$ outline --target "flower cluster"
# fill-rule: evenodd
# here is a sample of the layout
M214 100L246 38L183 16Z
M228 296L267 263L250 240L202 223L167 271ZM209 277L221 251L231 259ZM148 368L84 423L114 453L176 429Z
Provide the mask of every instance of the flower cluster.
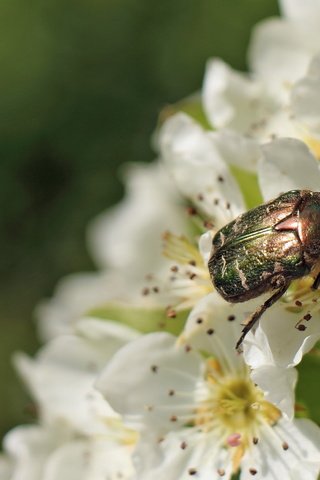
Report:
M38 306L39 332L45 344L34 360L21 353L15 356L15 366L32 394L38 413L38 424L18 427L6 435L0 465L0 480L81 480L143 480L232 479L291 480L299 478L316 480L320 472L320 417L316 403L307 391L297 400L295 389L298 381L297 365L317 360L320 335L320 292L312 288L314 273L293 281L284 295L264 313L258 324L244 339L242 353L235 349L244 322L270 296L270 292L243 303L228 303L214 290L208 268L213 235L243 212L290 190L320 190L320 55L318 51L320 6L317 0L280 0L283 17L262 22L254 30L249 51L250 74L235 71L219 59L208 60L202 92L165 112L154 138L160 158L152 164L129 166L125 172L126 196L121 203L95 220L89 228L89 244L98 267L97 273L75 275L62 281L53 297ZM315 372L300 367L300 376L307 375L312 389Z

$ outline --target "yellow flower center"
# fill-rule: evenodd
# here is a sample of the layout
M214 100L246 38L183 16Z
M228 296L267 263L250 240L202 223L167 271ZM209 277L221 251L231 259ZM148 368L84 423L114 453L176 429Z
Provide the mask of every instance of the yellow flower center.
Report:
M195 424L201 427L201 430L207 433L214 430L218 433L225 446L234 449L232 457L234 473L238 470L242 456L247 448L258 440L260 426L266 424L273 425L278 421L281 415L279 409L264 399L263 392L253 384L247 373L243 375L233 376L224 376L220 374L220 366L216 360L208 359L207 364L207 368L206 383L208 388L206 398L200 403L195 416Z
M313 137L307 135L304 137L304 141L308 146L314 155L319 161L320 159L320 141L317 139Z
M167 231L163 236L163 252L164 256L176 262L171 267L168 279L169 284L168 289L173 297L172 304L168 310L179 311L192 308L201 298L212 292L213 288L210 278L208 269L203 260L197 246L192 243L184 236L177 236Z

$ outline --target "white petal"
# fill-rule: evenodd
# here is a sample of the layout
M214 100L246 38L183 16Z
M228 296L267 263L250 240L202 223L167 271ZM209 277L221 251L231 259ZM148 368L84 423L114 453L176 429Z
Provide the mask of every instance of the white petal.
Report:
M133 468L131 460L129 447L118 445L111 442L102 440L90 441L85 441L78 440L67 444L59 448L50 458L45 469L43 480L106 480L116 480L120 479L127 480L133 477Z
M123 419L140 429L146 424L150 429L162 432L176 428L181 424L185 424L187 415L193 416L192 411L193 398L195 387L200 371L200 358L192 351L176 347L176 338L166 333L156 333L143 336L137 340L130 343L116 353L103 372L97 383L97 387L116 410L123 415ZM179 419L179 414L183 415L183 420Z
M137 338L139 334L137 331L125 325L115 322L102 320L92 317L85 317L78 321L75 329L78 334L88 340L96 342L99 348L102 348L105 354L109 358L123 345Z
M212 234L210 230L202 235L201 236L199 240L199 250L204 261L205 265L207 265L210 258L210 256L212 248Z
M245 136L231 130L223 129L223 130L212 132L211 135L222 157L227 163L256 173L257 163L261 155L259 144L255 139Z
M269 85L275 97L281 102L286 103L291 86L304 75L312 57L317 51L320 37L318 30L298 28L297 24L293 24L276 19L261 22L255 27L249 49L249 61L251 68L258 78L259 78Z
M249 469L256 469L256 478L267 480L273 480L284 479L293 480L305 478L312 480L317 480L320 467L320 452L319 447L320 433L320 429L310 421L300 420L296 420L292 422L281 418L277 425L261 427L258 443L246 452L241 463L241 480L248 480L252 478L252 474Z
M245 320L255 309L257 301L235 304L230 304L221 298L216 291L201 300L190 313L184 329L181 335L180 341L190 344L194 348L198 350L215 356L220 362L226 373L235 373L244 368L242 358L236 350L235 346L240 336L242 328L242 324Z
M217 470L224 469L224 478L230 479L232 470L232 464L229 457L229 452L220 446L220 439L213 435L203 434L198 435L192 433L187 427L183 431L175 432L171 432L161 439L161 440L147 436L140 441L134 455L138 480L163 480L164 478L168 480L188 480L194 477L203 480L220 480L221 476Z
M296 419L290 422L284 418L282 418L275 427L278 433L280 434L283 440L287 441L290 450L292 450L299 462L302 460L306 462L316 462L319 470L320 466L320 429L315 423L308 419Z
M37 426L30 426L20 426L10 431L4 438L4 449L12 459L14 474L12 479L16 480L43 480L43 470L47 460L52 451L69 435L65 432L56 430L47 430Z
M106 432L106 419L116 416L99 391L95 390L93 386L95 379L111 356L124 344L137 337L136 333L124 326L96 320L87 319L81 322L78 328L82 336L61 336L47 344L40 352L34 361L22 354L16 355L15 362L19 372L26 382L40 406L42 418L50 424L58 422L62 420L80 432Z
M310 23L314 23L319 25L320 19L320 5L318 0L280 0L280 4L281 10L285 16L289 19L302 24L306 29L309 28Z
M92 254L99 265L122 269L124 274L131 279L135 279L157 269L157 265L163 265L161 234L165 231L170 230L174 232L185 232L187 227L178 195L172 182L167 173L157 161L150 165L128 165L125 172L126 195L120 203L99 216L92 222L88 232L88 239Z
M312 62L307 75L300 81L296 83L292 91L292 95L291 99L293 111L299 121L313 134L319 136L320 134L320 98L319 94L320 76L320 56L316 56Z
M218 228L224 225L243 211L244 207L242 196L236 182L219 153L210 134L204 130L188 116L180 113L167 120L162 128L159 137L162 155L180 191L188 198L202 211L212 219Z
M287 138L281 138L264 145L262 149L263 153L258 166L259 183L265 201L275 198L281 193L294 189L308 189L318 191L320 183L320 173L318 164L305 144L299 140Z
M205 111L210 121L214 127L219 129L226 127L243 133L249 131L252 124L259 122L264 115L264 111L262 85L249 79L246 75L235 71L224 62L218 59L210 59L207 64L203 88L203 103Z
M297 380L297 371L293 368L283 368L270 365L265 365L253 370L251 375L252 381L262 389L265 395L265 399L277 406L289 419L292 419L294 415L295 395L295 387Z
M0 480L9 480L13 478L13 465L9 458L6 455L0 454Z
M37 317L40 335L43 340L48 340L58 335L69 333L72 329L72 324L77 321L82 315L86 314L92 309L97 308L105 303L112 298L117 298L122 295L128 290L125 277L113 272L107 273L80 273L71 275L60 280L55 290L54 295L50 300L44 300L38 305L35 312Z
M320 336L320 322L316 315L308 322L304 331L298 330L295 326L300 319L301 321L301 315L291 312L286 309L281 301L279 301L264 313L254 334L250 332L245 340L244 346L246 361L254 368L261 367L263 364L274 365L286 368L296 365L301 361L303 354L311 349Z

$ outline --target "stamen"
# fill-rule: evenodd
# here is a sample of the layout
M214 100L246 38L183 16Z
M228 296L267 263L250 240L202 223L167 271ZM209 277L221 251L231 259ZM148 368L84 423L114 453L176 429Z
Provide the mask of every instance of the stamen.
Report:
M174 312L192 308L198 301L212 291L213 287L211 282L207 265L205 265L197 246L193 244L184 236L178 236L167 232L163 235L164 245L163 254L168 258L174 260L175 264L171 266L166 280L164 286L160 288L163 294L167 293L171 303L171 307L169 314L174 316Z

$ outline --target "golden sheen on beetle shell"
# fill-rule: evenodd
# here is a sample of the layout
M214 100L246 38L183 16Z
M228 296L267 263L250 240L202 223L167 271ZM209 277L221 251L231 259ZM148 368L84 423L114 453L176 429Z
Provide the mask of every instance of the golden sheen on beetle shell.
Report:
M216 289L225 300L235 303L247 301L269 291L274 293L250 316L235 347L239 348L245 336L267 309L271 306L286 292L292 280L303 277L315 269L320 257L320 193L306 190L293 190L282 194L277 198L259 206L239 216L216 233L212 242L212 249L208 265L211 278ZM320 281L319 272L315 277L313 288L317 288Z

